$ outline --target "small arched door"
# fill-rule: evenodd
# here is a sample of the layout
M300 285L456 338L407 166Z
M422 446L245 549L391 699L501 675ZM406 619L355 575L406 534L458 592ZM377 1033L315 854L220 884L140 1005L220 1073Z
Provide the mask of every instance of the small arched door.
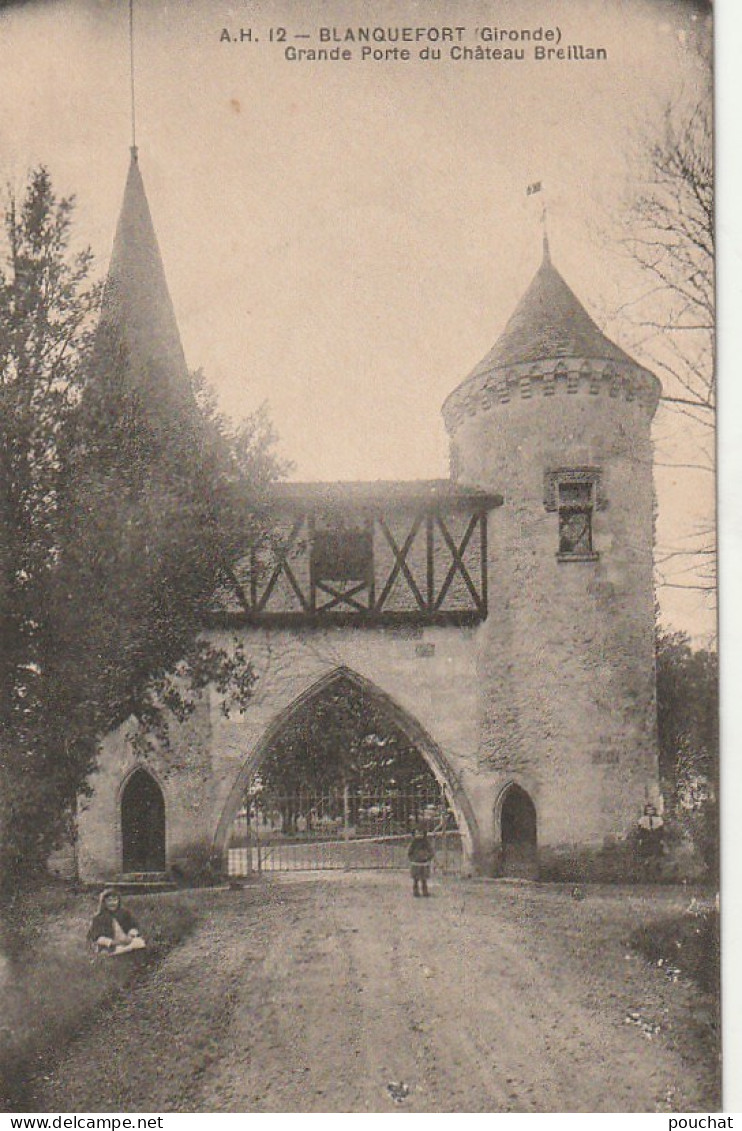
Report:
M162 791L150 773L140 768L133 773L126 784L121 799L121 818L123 861L122 869L124 873L163 872L166 866L165 837L165 807Z
M502 875L515 876L526 878L535 878L538 871L537 842L537 820L535 807L528 793L519 786L514 784L508 788L501 806L500 825L502 852Z

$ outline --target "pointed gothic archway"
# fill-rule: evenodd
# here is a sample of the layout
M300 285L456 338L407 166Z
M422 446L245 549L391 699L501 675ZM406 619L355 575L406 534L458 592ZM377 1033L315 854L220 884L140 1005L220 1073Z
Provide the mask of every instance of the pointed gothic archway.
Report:
M166 867L166 829L164 796L160 787L152 775L145 768L137 767L123 784L120 801L121 834L122 842L122 872L127 873L163 872Z
M511 782L505 787L498 800L496 820L499 827L501 850L501 870L503 875L533 879L538 873L537 816L535 805L527 791L515 782Z
M246 760L234 784L223 809L214 838L214 850L224 858L234 820L244 803L245 795L251 782L286 727L337 684L345 681L370 699L415 748L443 791L457 824L465 859L470 860L478 848L479 839L476 819L471 805L440 747L417 720L388 694L371 681L349 668L341 665L317 680L275 716L261 738Z

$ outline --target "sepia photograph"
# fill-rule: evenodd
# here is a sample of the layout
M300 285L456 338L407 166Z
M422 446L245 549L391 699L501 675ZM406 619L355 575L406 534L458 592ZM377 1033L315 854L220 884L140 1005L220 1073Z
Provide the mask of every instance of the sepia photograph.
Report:
M142 1113L684 1113L722 1111L719 689L717 593L713 26L710 0L40 0L0 4L0 1113L62 1113Z

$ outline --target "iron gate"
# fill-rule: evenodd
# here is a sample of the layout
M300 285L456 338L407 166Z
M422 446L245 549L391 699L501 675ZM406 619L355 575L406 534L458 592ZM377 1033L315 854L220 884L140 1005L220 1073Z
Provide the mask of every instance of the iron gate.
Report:
M249 793L233 824L227 851L228 874L236 877L258 872L339 869L402 869L408 866L407 852L413 827L425 824L435 851L434 869L445 874L458 874L461 869L461 840L453 814L441 790L424 789L407 792L390 791L371 794L345 787L317 795L302 792L290 797L276 795L258 788Z

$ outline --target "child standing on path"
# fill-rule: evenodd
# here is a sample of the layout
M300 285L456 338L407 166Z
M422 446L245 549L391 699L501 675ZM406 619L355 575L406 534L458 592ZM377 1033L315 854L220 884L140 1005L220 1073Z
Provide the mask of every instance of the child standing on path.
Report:
M425 827L413 829L412 838L408 851L408 856L413 883L413 897L419 897L421 886L423 897L429 896L427 881L430 874L430 864L434 856L434 851L427 834Z

